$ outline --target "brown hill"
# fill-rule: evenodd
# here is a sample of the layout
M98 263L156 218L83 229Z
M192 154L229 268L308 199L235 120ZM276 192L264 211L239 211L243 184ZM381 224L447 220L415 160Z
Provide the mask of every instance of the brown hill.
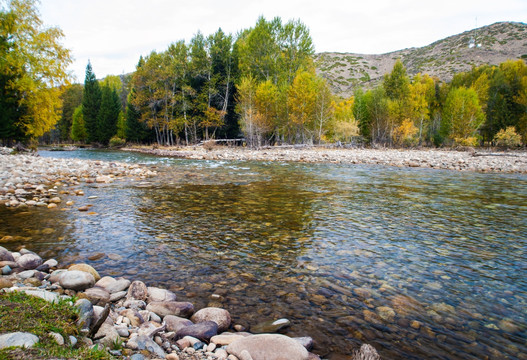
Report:
M374 55L347 53L320 53L315 55L317 73L326 78L333 92L338 95L345 97L351 96L357 87L370 88L381 81L384 74L391 71L396 60L400 58L406 67L409 75L420 73L436 76L443 81L450 81L455 73L469 70L474 66L479 66L485 64L497 65L509 59L527 59L527 24L512 22L500 22L491 25L482 27L442 39L422 48L411 48L384 54Z

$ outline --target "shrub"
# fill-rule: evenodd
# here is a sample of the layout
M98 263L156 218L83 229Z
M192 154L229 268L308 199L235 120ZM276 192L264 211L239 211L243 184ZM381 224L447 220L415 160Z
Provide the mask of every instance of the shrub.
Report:
M126 140L118 137L117 136L113 136L110 140L109 143L110 147L117 147L124 146L126 142Z
M516 147L521 145L521 135L517 134L514 127L510 126L505 129L501 129L494 137L494 141L497 146L508 147Z

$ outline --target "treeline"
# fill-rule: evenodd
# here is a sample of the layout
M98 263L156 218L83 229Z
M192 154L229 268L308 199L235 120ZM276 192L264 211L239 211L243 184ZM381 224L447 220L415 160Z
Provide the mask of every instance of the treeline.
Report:
M398 147L429 146L476 146L486 144L512 147L527 143L527 65L521 60L504 62L498 66L483 66L455 75L451 83L442 83L436 78L420 74L410 77L401 61L397 61L393 69L377 87L367 90L357 89L352 98L342 99L332 95L325 80L315 73L312 61L313 47L307 28L300 22L282 23L279 18L269 22L261 17L255 27L241 33L235 41L220 30L206 39L200 32L187 45L182 41L171 45L165 52L152 54L140 59L135 74L121 77L110 76L99 83L88 64L83 97L79 85L73 85L64 92L64 115L59 127L75 141L121 144L126 141L141 142L156 142L162 145L191 144L212 138L244 138L248 145L343 142ZM83 107L72 112L72 96Z
M344 99L333 96L324 78L317 74L313 62L314 47L307 27L298 20L284 22L279 18L270 20L260 17L253 28L242 30L235 36L219 31L206 37L199 32L188 42L178 41L161 52L153 52L139 59L136 69L132 74L97 79L91 64L87 65L84 84L63 85L67 78L66 68L71 62L69 51L60 46L61 31L55 28L44 28L35 6L36 0L12 0L0 12L0 137L3 143L38 138L48 141L76 142L107 145L123 144L127 141L139 143L156 143L160 145L194 144L204 140L243 138L248 146L275 144L308 144L338 142L388 146L473 146L487 144L514 146L527 143L527 67L523 60L508 61L498 66L483 66L456 75L450 83L442 83L436 78L420 74L410 77L401 61L397 61L392 71L373 89L356 89L354 96Z

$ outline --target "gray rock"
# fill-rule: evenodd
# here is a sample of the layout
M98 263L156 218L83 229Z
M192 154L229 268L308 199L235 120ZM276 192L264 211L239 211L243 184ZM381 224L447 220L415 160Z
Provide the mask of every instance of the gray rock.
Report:
M354 351L353 355L353 359L356 360L380 360L380 357L374 347L368 344L363 344L360 349L361 350Z
M71 335L69 336L70 346L74 348L77 344L78 342L77 338Z
M157 314L162 318L168 315L173 315L183 317L189 317L193 314L194 310L193 304L187 302L183 302L169 301L167 302L152 302L147 305L146 309Z
M194 323L200 323L206 321L213 321L217 323L218 327L218 332L223 332L227 330L230 326L231 322L231 318L230 314L227 310L219 308L213 307L208 307L200 310L195 313L191 318Z
M227 352L241 358L242 356L242 352L245 351L254 359L278 360L282 359L295 360L307 360L309 356L308 352L300 343L284 335L276 334L261 334L238 339L227 346Z
M25 290L22 291L28 295L38 297L45 300L49 302L57 302L60 298L59 294L54 292L43 290L36 290L29 289Z
M102 337L99 341L101 344L107 347L112 348L115 343L121 338L115 328L111 325L106 323L103 323L100 328L96 334L94 338L98 338Z
M80 290L84 290L91 287L95 284L95 280L93 275L83 271L75 270L67 271L61 274L60 277L59 283L62 287L66 289L70 289L78 291Z
M210 338L218 334L218 325L213 321L206 321L200 323L187 326L179 329L176 333L176 338L178 339L182 338L186 336L191 336L198 339L202 341L209 342Z
M49 335L54 339L57 344L61 346L65 344L64 339L61 334L54 332L50 332Z
M2 275L7 275L11 274L12 270L10 266L8 265L4 265L6 266L2 267L1 271Z
M74 304L79 310L79 317L77 322L83 330L88 332L94 319L94 313L93 304L87 299L80 299Z
M130 284L128 291L127 298L137 300L146 301L146 300L148 296L148 290L146 286L143 282L139 281L135 281Z
M88 300L90 300L92 304L97 305L104 305L110 301L110 295L105 289L98 287L93 287L85 290L83 294L85 295Z
M69 270L63 269L59 269L54 271L50 274L50 276L48 280L52 283L56 283L60 281L60 278L62 274L68 271Z
M312 338L310 337L295 337L294 340L298 342L303 346L309 351L313 348L314 342Z
M193 324L193 322L185 318L180 317L172 315L166 315L163 320L167 326L167 331L172 332L176 332L180 329L182 328Z
M145 357L141 354L133 354L130 358L130 360L145 360Z
M20 279L23 280L33 277L35 274L35 270L25 270L27 271L23 271L15 275Z
M137 310L131 309L125 309L121 311L118 314L129 319L132 326L137 327L144 323L144 319L143 318Z
M39 342L39 338L37 336L30 333L22 332L16 332L12 333L8 333L0 336L0 349L11 347L21 347L30 348L34 346L35 344Z
M126 291L118 291L120 292L111 293L110 298L110 302L115 302L125 297L127 293Z
M19 266L24 269L35 269L43 263L43 259L39 256L35 254L30 253L22 255L20 258L19 257L16 261Z
M142 300L128 299L123 303L123 305L124 307L136 310L141 310L146 308L146 302Z
M117 293L118 292L125 291L129 287L131 283L129 280L122 278L116 279L112 277L108 276L104 276L106 277L101 278L95 285L103 288L111 294Z
M176 295L172 292L171 291L155 287L149 287L147 288L148 292L148 302L152 302L157 301L155 302L164 301L176 301Z
M127 347L134 350L146 350L154 354L159 357L164 359L166 356L166 354L162 348L156 343L151 339L144 335L140 335L130 340L127 343Z
M0 261L8 261L15 262L15 260L12 254L8 250L1 246L0 247Z
M50 267L48 268L53 268L57 266L58 264L58 262L54 259L50 259L46 261L42 264L44 265L48 265Z

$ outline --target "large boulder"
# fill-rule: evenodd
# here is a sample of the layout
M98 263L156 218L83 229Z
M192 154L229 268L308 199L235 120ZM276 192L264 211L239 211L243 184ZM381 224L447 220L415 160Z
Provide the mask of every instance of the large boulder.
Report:
M114 326L107 323L103 323L95 336L95 338L100 338L99 342L105 346L109 348L112 348L117 341L121 339L117 331L114 327Z
M82 271L76 270L71 271L66 271L61 274L59 279L59 283L63 288L68 289L76 290L77 291L84 290L91 287L95 284L95 280L93 276L89 273Z
M43 259L39 256L35 254L29 253L21 256L16 261L20 268L25 269L35 269L43 263Z
M211 321L206 321L198 324L194 324L184 327L180 329L176 332L176 338L180 339L186 336L191 336L205 342L209 342L210 338L218 334L218 326L215 322Z
M230 314L227 310L215 307L208 307L200 310L195 313L190 319L195 323L199 323L207 321L215 321L218 325L218 330L220 333L226 331L230 327L231 323L231 318Z
M168 315L173 315L187 318L191 316L194 312L194 308L192 303L186 302L166 301L168 302L152 302L147 305L146 309L158 315L163 318Z
M95 305L99 305L103 306L110 301L110 293L105 290L105 289L98 287L91 287L93 288L88 288L83 294L91 303Z
M77 264L71 265L68 269L68 270L72 271L73 270L83 271L88 273L92 275L96 281L100 280L101 278L98 272L91 266L87 264L81 263Z
M242 352L247 351L254 360L306 360L310 357L308 351L298 342L284 335L276 334L261 334L238 339L227 346L227 352L236 356L242 359Z

